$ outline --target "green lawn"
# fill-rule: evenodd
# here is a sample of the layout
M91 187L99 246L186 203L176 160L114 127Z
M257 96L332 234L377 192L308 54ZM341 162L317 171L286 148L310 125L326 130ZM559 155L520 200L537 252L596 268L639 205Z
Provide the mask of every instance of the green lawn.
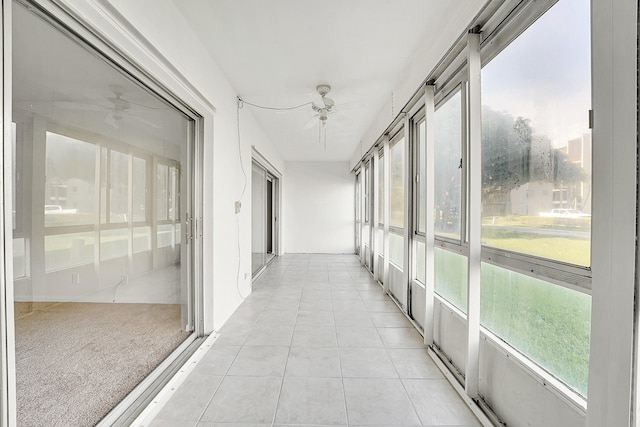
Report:
M591 299L588 295L488 264L483 263L481 281L481 323L490 330L586 397L587 388ZM436 249L435 258L436 292L466 313L467 302L466 282L467 278L466 257L441 249ZM501 247L509 246L514 251L526 244L528 249L544 256L549 256L549 251L545 252L544 245L548 239L515 239L511 241L501 241ZM579 249L585 247L578 244L584 242L568 242ZM553 245L559 243L554 239Z

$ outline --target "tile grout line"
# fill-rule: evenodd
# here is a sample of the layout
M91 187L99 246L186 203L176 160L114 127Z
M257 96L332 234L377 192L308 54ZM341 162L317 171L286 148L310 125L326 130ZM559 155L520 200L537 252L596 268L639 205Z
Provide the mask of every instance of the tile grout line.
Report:
M291 349L293 341L293 336L295 333L295 329L297 325L298 319L297 319L300 308L300 299L298 302L298 306L296 310L296 316L292 331L292 334L290 339L284 368L283 367L282 377L279 389L278 394L273 412L271 427L275 426L278 408L280 401L287 368L289 359L291 353ZM281 279L277 288L279 288L283 285ZM299 298L301 299L302 294L302 290ZM306 270L305 271L305 277L306 275ZM304 281L303 286L304 288Z
M220 382L211 396L208 400L201 413L197 419L195 426L201 422L202 422L202 418L206 412L214 398L216 394L219 390L224 380L228 377L228 373L236 360L246 341L248 333L242 344L237 347L239 347L238 351L229 365L225 371ZM256 318L250 325L249 328L252 328L257 322L260 316L265 310L266 304L265 304L260 311L259 315ZM238 308L239 309L246 300L251 297L251 295L246 299L244 300Z

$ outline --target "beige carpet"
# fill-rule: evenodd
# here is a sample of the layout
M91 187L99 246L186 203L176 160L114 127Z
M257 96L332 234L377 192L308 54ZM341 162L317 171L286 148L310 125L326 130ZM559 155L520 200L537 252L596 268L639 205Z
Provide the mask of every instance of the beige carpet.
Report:
M16 302L16 362L18 426L91 426L97 423L176 348L189 334L180 328L180 305L162 304L57 303L30 307Z

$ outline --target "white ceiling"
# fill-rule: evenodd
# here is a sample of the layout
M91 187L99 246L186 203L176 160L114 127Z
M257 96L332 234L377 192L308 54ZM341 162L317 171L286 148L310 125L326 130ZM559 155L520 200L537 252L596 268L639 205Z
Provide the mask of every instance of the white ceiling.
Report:
M351 159L360 140L388 99L420 46L437 40L443 25L451 25L451 18L463 9L467 12L458 24L460 34L469 22L468 11L481 8L485 1L473 0L322 0L173 0L242 98L250 102L266 106L287 107L321 99L314 89L320 83L331 84L332 90L328 96L336 101L335 113L327 121L327 151L318 141L318 126L304 129L314 114L310 107L284 113L250 108L258 122L287 161L345 161Z

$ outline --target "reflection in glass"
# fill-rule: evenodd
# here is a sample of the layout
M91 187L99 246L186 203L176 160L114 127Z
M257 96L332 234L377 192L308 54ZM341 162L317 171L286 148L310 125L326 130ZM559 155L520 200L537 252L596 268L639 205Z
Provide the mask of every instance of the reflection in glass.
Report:
M96 211L94 193L95 195L95 168L96 146L89 143L51 132L46 132L46 173L44 210L45 226L66 226L91 224L95 222Z
M45 271L48 272L81 265L92 264L94 260L94 254L95 234L92 232L75 233L50 235L45 236L44 242L45 258Z
M16 126L14 206L19 210L13 235L15 272L13 286L15 322L17 425L95 425L190 336L194 324L187 296L192 294L186 245L178 245L175 234L180 210L180 194L190 194L189 179L180 179L181 165L189 165L191 121L165 101L170 95L157 96L103 57L25 7L21 2L12 2L12 116ZM164 165L157 172L154 165Z
M482 134L482 240L487 245L584 266L590 266L591 204L591 134L588 121L590 105L590 2L586 0L563 0L555 5L486 66L482 70L483 93Z
M157 191L157 220L168 220L169 218L169 170L169 166L162 164L157 164L157 171L156 185Z
M159 224L157 227L157 247L159 248L172 247L172 242L173 224Z
M26 258L27 254L26 239L22 238L13 238L13 275L15 279L27 277L27 260Z
M133 179L132 188L133 192L132 196L133 200L132 211L132 218L134 222L141 222L146 220L146 195L147 191L146 184L146 160L138 157L133 157Z
M405 194L404 190L405 164L405 140L403 136L391 146L390 151L390 226L404 228L404 210Z
M144 227L133 227L133 254L143 253L151 250L151 227L146 226Z
M118 223L127 222L127 214L129 210L128 201L128 191L129 185L128 181L129 163L129 156L123 153L112 150L110 152L110 171L109 169L110 185L109 197L110 203L110 223Z
M481 324L586 397L587 390L590 332L591 296L489 264L482 263L481 308Z
M100 260L106 260L126 256L128 255L128 245L129 231L125 227L120 229L104 230L100 231Z
M460 236L461 216L461 187L462 165L462 116L461 93L460 90L436 110L434 119L436 155L435 166L435 233L440 236L450 237L459 240Z

